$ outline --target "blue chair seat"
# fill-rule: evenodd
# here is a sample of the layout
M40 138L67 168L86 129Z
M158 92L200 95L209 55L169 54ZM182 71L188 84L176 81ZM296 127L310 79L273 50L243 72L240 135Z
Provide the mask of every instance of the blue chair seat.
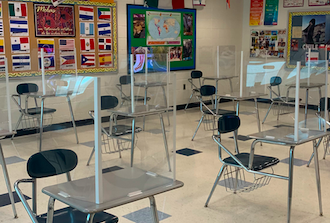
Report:
M212 109L212 111L214 114L221 115L234 115L237 113L234 111L226 110L222 109L218 109L218 113L216 109ZM209 110L205 110L204 113L210 115L212 114Z
M264 169L275 165L279 163L280 161L278 158L266 156L258 155L254 155L253 168L254 171L259 171ZM234 156L241 161L244 166L247 167L248 167L249 163L250 153L241 153ZM232 157L229 157L223 160L223 161L228 164L239 165Z
M41 113L41 108L39 107L34 107L36 108L31 108L27 109L27 113L30 115L40 115ZM47 114L56 112L56 109L48 108L44 108L44 114Z
M115 136L120 136L127 135L132 133L132 128L131 126L123 125L114 125L116 126L112 126L112 135ZM141 132L143 128L137 127L135 128L135 132ZM108 132L109 132L110 127L105 127L107 128L103 128Z
M135 97L135 101L144 101L144 96L135 96L134 99ZM131 97L123 97L124 100L130 101L131 99ZM148 97L146 98L148 102L151 98L149 97Z
M288 101L286 97L280 97L278 98L273 98L273 101L278 102L284 102L282 101L291 102L295 102L295 98L291 97L288 97ZM300 100L301 102L301 99Z
M53 223L79 223L86 222L87 214L84 213L70 207L66 207L68 208L61 209L54 211L54 214ZM93 222L116 223L118 222L118 217L115 216L108 213L102 212L98 213L96 213L94 217ZM47 213L37 216L37 219L39 223L46 223L47 217Z

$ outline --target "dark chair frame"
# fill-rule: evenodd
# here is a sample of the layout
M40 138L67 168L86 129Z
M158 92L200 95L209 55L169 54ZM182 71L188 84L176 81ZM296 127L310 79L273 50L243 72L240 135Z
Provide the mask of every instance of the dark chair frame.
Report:
M188 102L185 107L185 111L187 109L189 105L191 100L195 94L199 95L200 97L200 88L202 87L202 83L201 79L203 78L203 74L202 71L196 70L191 72L191 76L188 80L188 81L191 85L192 92L188 101ZM195 83L194 85L194 80L198 80L199 84L199 86L198 87Z

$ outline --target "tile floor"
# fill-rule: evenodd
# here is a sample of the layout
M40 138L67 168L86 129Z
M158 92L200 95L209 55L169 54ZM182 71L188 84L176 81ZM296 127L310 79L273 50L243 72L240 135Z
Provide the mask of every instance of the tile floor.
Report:
M205 131L202 125L194 141L190 141L200 117L199 108L193 108L186 111L177 111L177 150L187 148L202 152L191 156L176 154L176 177L185 184L183 188L156 196L158 209L162 214L163 223L175 222L179 223L250 222L286 222L287 200L287 181L272 178L269 185L248 193L235 194L227 192L221 180L211 200L208 208L203 207L221 165L218 158L217 147L211 138L212 132ZM309 168L304 165L295 165L294 170L294 183L292 217L292 222L307 223L321 223L330 222L330 192L327 188L330 183L330 156L323 160L323 143L319 150L320 169L324 216L320 217L318 213L318 205L315 178L314 161ZM91 176L94 170L94 160L90 166L85 166L92 148L93 132L93 126L78 127L80 144L76 145L73 130L69 129L45 133L44 137L43 150L59 148L66 148L74 150L78 154L79 162L77 167L72 173L73 180ZM148 118L146 125L146 131L138 134L136 154L136 165L171 177L173 173L168 173L167 165L162 146L162 135L157 129L158 120L154 118ZM8 160L8 168L12 186L17 179L28 178L26 171L26 163L29 157L38 151L38 135L16 137L13 141L6 139L1 141L5 156ZM149 201L145 199L137 202L112 209L108 211L119 217L119 222L125 223L138 222L149 223L148 211ZM240 135L244 136L258 131L254 114L254 103L245 101L241 106L241 126L239 130ZM10 205L0 207L0 222L11 223L31 222L21 203L15 203L19 218L14 219ZM122 160L117 153L103 156L104 160L103 165L106 171L114 171L127 167L130 151L122 151ZM43 187L66 181L64 175L47 179L38 180L38 214L46 212L48 197L40 192ZM277 157L283 161L290 155L287 147L263 144L256 147L256 153ZM270 129L277 125L289 125L293 123L292 115L281 116L280 121L276 121L276 117L271 112L262 129ZM298 147L295 151L295 158L299 160L299 164L309 160L312 150L312 142ZM286 175L288 171L288 166L287 162L282 162L273 168L275 173ZM249 152L252 140L239 141L240 152ZM232 134L225 134L222 139L224 144L233 149ZM3 178L2 171L0 171L0 194L7 193ZM22 185L22 191L31 198L31 186ZM267 104L260 104L260 117L263 118L267 109ZM167 126L168 142L172 142L171 134L173 129ZM254 180L252 176L245 172L246 181L250 183ZM221 104L225 109L232 108L232 103ZM62 203L56 202L56 209L64 207ZM312 118L315 111L310 111L309 118ZM142 125L142 120L138 120L138 125ZM145 161L146 157L152 161Z

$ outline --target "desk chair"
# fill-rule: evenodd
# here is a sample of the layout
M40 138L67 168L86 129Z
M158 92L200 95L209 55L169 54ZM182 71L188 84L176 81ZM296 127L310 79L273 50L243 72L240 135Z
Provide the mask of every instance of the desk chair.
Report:
M275 104L278 106L277 119L278 121L282 105L285 104L287 105L291 103L291 104L295 103L295 98L286 96L286 97L281 96L280 91L280 85L282 82L282 78L277 76L273 76L275 77L271 77L270 82L270 86L268 86L268 88L270 92L270 97L271 103L265 116L262 122L263 125L274 103ZM277 87L277 92L273 90L273 87ZM273 93L275 96L277 97L273 97Z
M200 109L202 116L199 122L194 134L192 138L192 142L193 141L199 129L201 124L204 119L204 126L206 131L214 131L216 128L216 124L215 120L220 116L228 114L234 114L237 112L222 109L217 108L215 108L214 103L214 97L216 92L216 88L213 86L209 85L205 85L200 88L200 95L196 95L196 96L200 103ZM210 98L212 103L212 109L203 102L202 98Z
M102 154L110 154L118 152L121 159L121 151L131 149L131 144L132 126L122 125L117 124L117 119L114 115L110 114L109 121L109 127L101 127L102 137ZM113 109L117 107L119 103L117 97L113 96L101 96L101 110L108 110ZM88 160L87 165L88 166L95 152L95 145L92 150L91 154ZM135 128L135 133L142 131L142 129L138 127ZM90 111L89 114L94 120L94 111ZM114 121L115 125L112 124ZM137 138L137 136L134 137Z
M324 97L320 99L320 103L318 109L318 113L317 111L316 115L319 119L321 121L325 124L323 125L329 125L330 127L330 123L329 121L324 119L325 105L325 99ZM328 153L329 156L330 152L329 150L330 140L330 136L327 136L323 138L324 152L323 160L324 159ZM328 114L328 119L330 116L329 117L330 106L330 98L328 98L327 110ZM307 165L308 168L310 164L311 163L314 156L314 152L313 152ZM328 128L327 131L330 132L330 128ZM323 115L322 113L323 111Z
M55 150L44 151L35 154L30 157L27 163L27 170L28 174L31 178L27 179L23 179L16 181L14 187L17 194L29 216L33 223L46 223L48 219L53 219L53 223L79 223L83 222L92 223L99 223L103 222L108 223L117 223L118 219L116 216L103 212L92 214L86 214L71 207L68 207L61 209L55 211L53 216L47 216L47 214L37 215L37 194L36 188L38 179L54 176L66 173L68 181L71 181L70 171L72 171L77 166L78 160L76 153L70 150L62 149L57 149ZM32 183L32 210L18 185L22 183ZM50 198L49 202L52 202L54 208L54 198Z
M226 115L219 118L218 123L218 135L214 135L213 139L218 146L219 158L223 165L220 170L217 176L214 184L205 205L207 207L215 189L222 175L224 175L226 188L228 187L236 193L239 190L243 192L248 192L266 185L270 182L270 176L266 173L260 171L273 166L279 163L280 161L278 158L266 156L258 155L254 154L254 151L251 150L251 153L240 153L238 149L237 142L237 135L235 133L238 129L240 125L240 120L238 116L234 115ZM221 134L229 133L233 131L234 135L233 139L234 138L236 154L231 153L230 150L221 143ZM242 179L242 174L244 177L244 171L255 174L255 180L252 186L238 185L244 183L244 181L238 179L238 178ZM222 155L222 150L226 152L230 156L224 159ZM256 175L260 176L262 177L256 177Z
M121 76L119 80L119 84L116 85L117 89L119 89L120 93L121 101L121 106L126 102L131 102L131 90L130 86L131 82L131 76L129 75L123 75L125 76ZM136 95L134 96L134 100L138 102L142 102L145 104L152 98L148 97L147 96L145 91L145 96L140 96ZM126 86L129 88L129 92L128 92L125 94L124 86Z
M187 109L193 96L196 94L200 95L200 89L202 85L201 79L203 75L204 74L200 71L196 70L197 71L192 71L191 74L191 78L188 79L189 83L190 81L192 92L188 101L188 102L185 107L185 111ZM194 80L198 80L199 84L198 86L194 84Z
M38 92L39 89L37 85L33 83L22 83L24 84L19 84L16 89L17 93L17 95L12 95L12 98L18 107L20 114L20 116L15 127L14 132L16 132L20 124L22 123L22 127L31 128L37 128L37 126L39 126L41 115L41 107L38 106L37 100L36 98L34 99L35 105L30 107L29 106L29 93L34 93ZM45 106L44 110L44 114L51 115L56 112L56 109L50 108L46 108ZM25 105L23 109L22 100L24 100L25 98ZM12 139L14 138L15 134L12 134ZM44 118L44 124L45 122L45 116ZM25 125L24 127L24 123L25 121Z

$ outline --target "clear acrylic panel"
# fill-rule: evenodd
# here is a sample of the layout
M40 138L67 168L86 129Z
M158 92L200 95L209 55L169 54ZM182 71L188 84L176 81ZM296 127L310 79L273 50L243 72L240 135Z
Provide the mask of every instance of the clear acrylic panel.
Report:
M1 116L0 121L0 135L7 135L5 134L10 133L13 131L12 122L12 113L11 109L12 105L10 97L9 72L8 74L8 62L6 57L4 56L0 56L0 75L3 79L1 90L1 105L0 112Z

